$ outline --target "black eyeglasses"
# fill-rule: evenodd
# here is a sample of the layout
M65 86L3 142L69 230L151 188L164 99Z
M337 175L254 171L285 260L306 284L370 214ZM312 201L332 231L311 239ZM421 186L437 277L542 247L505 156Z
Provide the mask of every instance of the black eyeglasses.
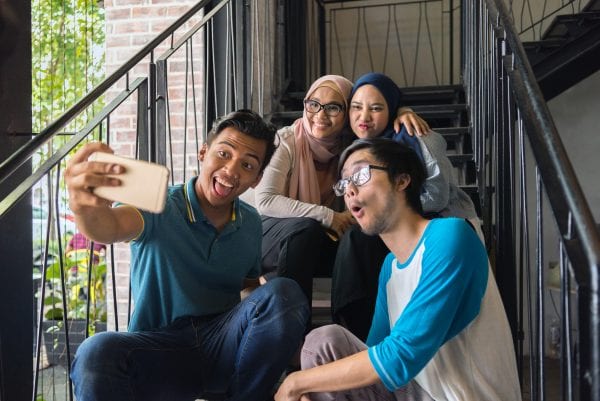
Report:
M366 165L355 172L349 177L340 179L333 187L334 193L338 196L344 196L348 185L351 181L356 187L361 186L365 184L370 180L371 176L370 170L374 169L386 171L389 170L385 167L378 166L372 165Z
M320 103L314 100L308 99L304 101L305 110L310 113L318 113L321 109L325 110L326 115L331 116L329 117L334 117L340 114L344 110L344 106L337 103L320 104Z

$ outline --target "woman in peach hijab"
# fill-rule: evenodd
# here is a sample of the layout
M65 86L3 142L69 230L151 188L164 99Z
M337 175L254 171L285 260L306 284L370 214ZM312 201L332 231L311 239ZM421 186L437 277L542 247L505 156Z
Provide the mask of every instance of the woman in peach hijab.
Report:
M354 222L352 216L344 209L343 200L335 196L332 187L336 180L338 158L341 152L354 138L347 126L348 102L353 83L339 75L326 75L316 80L305 95L303 116L287 127L282 128L278 133L280 144L255 191L255 204L263 219L263 239L262 250L263 280L275 275L293 278L298 282L310 303L312 299L312 277L330 276L337 249L337 240ZM420 131L428 125L410 110L399 118L402 122L411 124L411 128Z

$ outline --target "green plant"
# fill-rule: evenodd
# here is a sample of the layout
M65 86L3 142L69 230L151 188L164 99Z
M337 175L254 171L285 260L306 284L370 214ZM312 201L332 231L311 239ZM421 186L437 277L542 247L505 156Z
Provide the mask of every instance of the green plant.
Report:
M90 254L89 249L78 249L67 252L62 262L65 280L64 295L61 280L61 263L58 259L48 267L45 278L46 292L44 300L44 317L48 320L62 320L65 315L63 298L66 304L66 319L86 319L88 299L90 300L89 317L90 327L92 331L96 322L106 322L107 313L106 304L106 265L104 256L96 251L92 253L93 262L91 272L91 281L88 273Z

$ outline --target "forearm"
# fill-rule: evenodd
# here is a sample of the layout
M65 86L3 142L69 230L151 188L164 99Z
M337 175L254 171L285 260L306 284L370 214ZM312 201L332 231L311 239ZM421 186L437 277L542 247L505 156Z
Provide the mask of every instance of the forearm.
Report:
M282 195L262 193L256 196L256 206L260 214L266 216L280 218L307 217L318 221L326 227L330 227L333 219L334 211L324 206L302 202Z
M129 206L122 206L115 208L110 207L92 208L75 214L75 221L78 228L86 237L96 242L107 244L131 240L138 235L143 227L142 217L137 210Z
M314 368L293 373L286 380L290 386L290 389L299 396L303 394L315 392L331 392L364 387L380 382L379 376L373 367L368 356L368 351L365 350L353 355L331 363L319 366Z

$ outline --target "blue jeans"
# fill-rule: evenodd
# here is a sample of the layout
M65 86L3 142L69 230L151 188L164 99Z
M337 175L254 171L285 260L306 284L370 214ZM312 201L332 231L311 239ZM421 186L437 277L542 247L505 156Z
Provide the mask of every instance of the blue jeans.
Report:
M276 278L261 286L230 311L211 317L185 317L176 319L169 327L151 331L135 332L109 332L99 333L87 339L79 348L73 362L71 373L77 401L112 400L193 400L198 398L265 401L303 339L309 314L309 310L305 297L297 284L292 279Z

